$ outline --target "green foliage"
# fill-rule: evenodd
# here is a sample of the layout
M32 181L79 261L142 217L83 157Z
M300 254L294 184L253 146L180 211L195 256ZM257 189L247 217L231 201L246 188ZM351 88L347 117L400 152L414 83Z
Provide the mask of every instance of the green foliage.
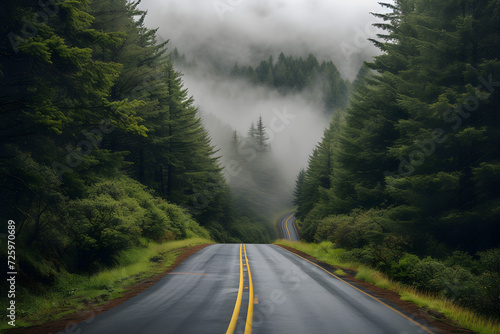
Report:
M333 119L332 124L312 154L306 171L300 175L295 201L303 237L310 241L332 240L339 237L346 247L366 247L370 242L381 247L388 236L407 236L411 242L411 250L420 256L443 256L457 249L471 254L500 245L497 237L499 233L499 195L498 164L500 153L498 149L500 95L498 91L500 40L499 31L488 28L499 24L499 17L491 14L499 11L499 3L495 1L450 1L400 0L392 4L381 4L389 9L389 13L374 15L383 21L375 25L384 30L373 43L384 52L360 70L348 108ZM365 212L378 211L379 217L373 225L354 219L359 209ZM376 231L384 237L367 241L366 236Z
M64 212L60 212L61 226L64 232L67 245L62 246L66 254L75 254L75 263L68 259L69 268L77 268L77 270L94 270L103 265L112 265L117 255L124 249L139 245L140 241L139 236L152 240L173 240L186 238L188 229L190 236L208 237L208 233L202 228L185 212L178 207L152 195L145 186L127 177L123 177L97 182L87 188L87 196L69 201Z
M482 296L478 277L473 276L469 271L458 266L454 267L447 267L439 261L428 258L418 263L411 272L410 276L414 285L422 289L441 294L445 297L454 301L459 304L472 308L478 308L478 301Z
M30 277L21 283L24 289L45 289L55 284L57 275L66 271L84 275L118 264L123 251L155 241L172 241L193 237L211 238L216 235L220 240L237 241L246 236L246 224L236 225L233 199L207 132L203 127L192 99L182 84L182 74L174 70L167 53L166 43L158 43L156 31L144 27L145 12L138 9L139 1L62 1L52 7L41 2L37 5L22 1L9 1L1 14L3 36L9 36L0 41L0 85L2 89L0 111L0 191L0 215L2 220L13 219L16 223L16 241L20 249L37 250L37 254L28 253L18 261L20 277ZM254 243L270 240L266 225L260 219L256 219L259 231L251 230L249 239ZM47 17L40 17L35 13L44 11Z

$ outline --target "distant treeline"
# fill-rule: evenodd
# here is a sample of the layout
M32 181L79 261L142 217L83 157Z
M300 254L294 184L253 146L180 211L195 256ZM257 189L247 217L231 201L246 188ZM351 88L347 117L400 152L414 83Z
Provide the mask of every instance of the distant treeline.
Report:
M358 250L352 255L408 283L422 284L429 290L462 300L464 304L498 315L500 311L500 238L500 83L500 5L498 1L445 1L399 0L393 4L383 4L390 12L375 15L384 22L376 25L386 31L373 41L383 53L367 64L371 71L364 71L354 85L354 95L346 111L335 116L310 158L308 168L299 174L295 194L302 237L310 241L330 240L340 247ZM421 263L411 255L447 259L451 269L430 260ZM450 258L452 251L477 253L483 264L471 264L469 255L457 253ZM452 283L439 285L444 277ZM435 287L423 284L424 279ZM462 272L455 267L462 266Z
M19 257L19 270L33 282L52 282L39 264L85 273L113 264L115 256L122 250L156 240L172 240L195 236L209 237L222 242L269 242L274 236L273 228L262 218L245 209L246 215L237 207L224 177L214 148L198 116L198 112L167 55L166 43L157 43L156 31L144 27L145 12L137 8L139 2L122 0L46 2L32 3L14 0L5 3L0 14L2 23L0 49L0 215L3 222L0 232L7 233L7 220L15 220Z
M241 66L236 63L230 72L232 76L245 78L254 84L266 85L275 88L282 93L287 93L300 92L308 89L312 91L319 91L324 108L327 113L332 113L336 110L345 108L347 105L348 97L351 85L349 81L343 79L340 73L332 61L324 61L320 64L315 56L311 54L304 60L301 56L297 59L292 56L285 56L282 52L275 63L272 55L266 60L261 61L255 69L251 66Z

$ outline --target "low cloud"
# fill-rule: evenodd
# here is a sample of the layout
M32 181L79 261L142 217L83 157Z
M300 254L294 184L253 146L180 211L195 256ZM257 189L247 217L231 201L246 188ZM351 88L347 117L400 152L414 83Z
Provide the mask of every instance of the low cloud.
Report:
M254 86L242 80L213 77L207 77L185 71L183 79L185 84L202 113L218 119L224 125L238 131L242 136L246 136L251 124L256 122L261 115L270 141L272 153L277 162L277 166L282 172L288 181L288 188L292 188L299 170L306 167L308 158L316 144L321 140L324 130L329 125L329 118L322 112L322 105L311 100L307 93L283 96L268 87ZM208 121L207 127L215 144L219 147L225 147L231 140L231 133L227 131L221 131L221 126ZM222 162L226 162L223 157Z
M374 0L338 1L322 0L143 0L140 7L148 10L146 24L152 28L159 28L159 37L170 40L169 46L178 48L181 54L185 54L188 62L194 62L196 66L183 70L185 84L203 115L214 144L221 148L221 154L226 150L231 139L231 130L236 129L242 136L246 135L251 124L261 116L270 136L273 160L286 182L283 186L285 193L291 194L299 169L307 167L308 158L321 138L330 121L323 111L323 106L317 92L310 91L284 96L269 87L255 86L243 80L221 76L210 70L213 65L228 70L237 62L241 65L255 65L272 55L277 59L280 52L296 57L314 54L320 62L332 60L344 77L353 80L362 63L379 53L366 39L375 37L376 32L371 24L377 21L369 12L383 12L382 7ZM279 113L289 115L286 122L280 123L276 118ZM223 156L221 162L227 163L228 158Z
M210 59L231 66L237 60L240 64L253 65L272 54L277 55L282 52L296 56L306 56L311 52L321 60L333 60L343 75L352 79L363 62L377 53L377 49L368 42L367 38L375 37L375 31L371 24L377 21L369 12L382 12L383 8L374 0L339 1L323 0L297 0L291 1L271 0L143 0L140 8L148 10L146 24L153 28L159 27L159 34L162 38L171 40L171 45L175 46L190 59L200 62Z

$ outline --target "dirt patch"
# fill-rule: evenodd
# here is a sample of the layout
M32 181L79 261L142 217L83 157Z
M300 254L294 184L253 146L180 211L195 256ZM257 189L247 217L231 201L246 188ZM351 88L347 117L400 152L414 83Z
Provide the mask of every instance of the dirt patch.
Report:
M183 253L174 261L174 263L163 272L157 276L148 278L129 288L120 298L108 301L101 305L96 305L89 301L86 302L84 306L85 311L73 314L56 321L46 323L42 325L25 328L18 328L5 331L5 333L12 334L22 333L25 334L54 334L64 330L78 323L89 319L116 306L117 306L134 296L142 292L153 285L168 274L190 256L209 245L207 244L181 248L177 250Z
M424 308L419 307L413 303L407 302L401 300L399 294L389 290L380 288L366 282L356 279L354 271L339 267L330 265L315 258L305 253L290 247L282 245L277 245L310 261L333 273L335 270L340 269L344 271L346 275L341 276L342 279L369 294L380 299L385 303L411 318L424 320L430 326L445 334L466 334L474 333L473 331L463 328L456 324L442 313Z

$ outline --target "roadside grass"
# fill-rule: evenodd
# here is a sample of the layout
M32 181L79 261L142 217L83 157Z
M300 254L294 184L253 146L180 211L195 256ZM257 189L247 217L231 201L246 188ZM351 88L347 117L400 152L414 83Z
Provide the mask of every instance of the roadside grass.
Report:
M344 268L356 270L359 266L358 264L348 263L340 261L340 255L346 250L338 248L333 248L333 243L325 241L319 244L307 243L299 241L292 242L288 240L284 239L279 239L274 242L274 244L278 244L288 246L308 254L314 257L319 260L335 266L339 266Z
M481 334L500 334L500 324L495 320L481 315L465 308L456 305L451 301L432 294L426 293L392 280L385 275L364 265L357 263L345 263L340 261L339 255L346 251L342 249L334 249L332 242L323 242L319 244L299 242L291 242L283 239L274 241L274 244L287 246L296 249L312 256L318 260L334 266L338 266L347 269L357 271L356 278L382 288L396 292L401 296L401 300L413 303L420 307L439 312L443 314L449 319L461 326Z
M339 269L338 269L333 273L336 274L338 276L345 276L346 274L343 270Z
M98 306L113 299L120 298L129 287L141 281L161 273L171 266L181 253L181 248L198 245L215 243L211 240L200 238L189 239L162 243L149 243L147 247L134 248L124 251L117 260L118 264L115 268L104 270L91 276L86 276L64 272L61 273L55 285L45 295L38 295L24 291L21 301L19 297L16 318L16 327L26 327L41 324L60 319L70 314L94 311ZM0 330L12 329L3 318L0 324Z

